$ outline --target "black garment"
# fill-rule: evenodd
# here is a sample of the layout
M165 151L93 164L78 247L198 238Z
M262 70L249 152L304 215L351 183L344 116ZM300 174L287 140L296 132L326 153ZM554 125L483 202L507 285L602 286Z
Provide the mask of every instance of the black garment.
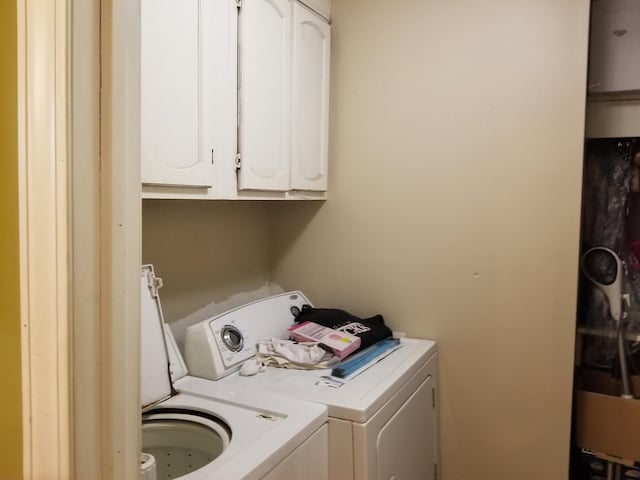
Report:
M392 336L392 332L384 323L382 315L378 315L365 319L359 318L345 311L337 309L314 308L304 304L300 313L296 316L295 321L297 323L308 321L346 333L357 336L361 339L361 346L355 351L357 352L379 341Z

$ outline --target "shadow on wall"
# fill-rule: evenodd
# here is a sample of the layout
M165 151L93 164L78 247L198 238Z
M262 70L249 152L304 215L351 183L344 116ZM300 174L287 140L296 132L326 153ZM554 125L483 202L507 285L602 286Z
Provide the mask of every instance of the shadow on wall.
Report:
M328 206L325 201L293 201L291 202L271 202L268 208L271 232L270 239L271 271L277 266L279 259L289 251L289 250L304 233L317 215L321 208ZM286 227L286 235L280 232ZM314 255L314 252L309 252L309 255Z
M157 275L163 279L164 286L160 292L165 320L170 323L177 342L181 344L187 326L242 304L284 291L279 285L272 283L272 270L276 260L273 247L274 237L274 212L285 216L289 229L284 241L292 244L303 231L321 206L319 202L272 202L160 200L143 200L142 255L144 264L153 264Z
M154 263L157 274L165 280L161 295L166 321L170 322L183 317L212 302L222 301L235 294L260 288L270 281L269 236L269 227L265 205L254 202L225 202L165 200L143 200L142 253L143 263Z

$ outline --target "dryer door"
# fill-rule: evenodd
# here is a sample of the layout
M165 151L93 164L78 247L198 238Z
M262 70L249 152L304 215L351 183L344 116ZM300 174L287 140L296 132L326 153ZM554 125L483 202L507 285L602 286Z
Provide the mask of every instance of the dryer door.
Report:
M365 424L354 426L356 451L365 458L356 458L355 479L397 480L406 479L434 480L436 465L436 411L433 405L433 394L434 380L430 375L417 387L405 402L395 408L393 399Z

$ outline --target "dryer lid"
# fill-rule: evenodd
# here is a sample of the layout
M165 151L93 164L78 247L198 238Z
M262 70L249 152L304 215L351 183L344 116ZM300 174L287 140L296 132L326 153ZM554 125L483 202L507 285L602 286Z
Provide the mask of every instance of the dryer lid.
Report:
M141 293L141 406L144 407L170 397L175 392L172 382L186 375L187 371L184 362L169 328L164 322L158 290L162 285L161 279L156 277L152 265L143 265L141 271L140 281Z

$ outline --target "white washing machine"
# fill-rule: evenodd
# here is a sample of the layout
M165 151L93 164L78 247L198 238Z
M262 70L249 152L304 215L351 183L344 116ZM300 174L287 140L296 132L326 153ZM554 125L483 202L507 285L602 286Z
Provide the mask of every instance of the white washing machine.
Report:
M247 390L238 392L230 385L188 376L185 365L171 333L164 323L157 290L162 283L154 275L152 266L143 266L141 274L142 347L141 398L143 407L142 434L143 465L141 478L158 480L173 479L190 480L239 479L288 480L295 478L327 480L327 444L328 432L326 407L310 402L283 398L276 395L255 395Z
M329 415L329 478L333 480L368 480L379 479L434 480L438 475L437 346L433 341L401 338L401 347L345 383L334 382L325 378L330 370L297 370L268 367L265 372L248 377L238 375L239 366L256 354L256 344L265 337L289 338L287 329L302 306L310 303L301 292L290 292L251 303L189 327L185 342L185 357L193 375L213 380L218 384L227 386L237 394L251 394L256 391L275 393L286 397L313 401L327 406Z

